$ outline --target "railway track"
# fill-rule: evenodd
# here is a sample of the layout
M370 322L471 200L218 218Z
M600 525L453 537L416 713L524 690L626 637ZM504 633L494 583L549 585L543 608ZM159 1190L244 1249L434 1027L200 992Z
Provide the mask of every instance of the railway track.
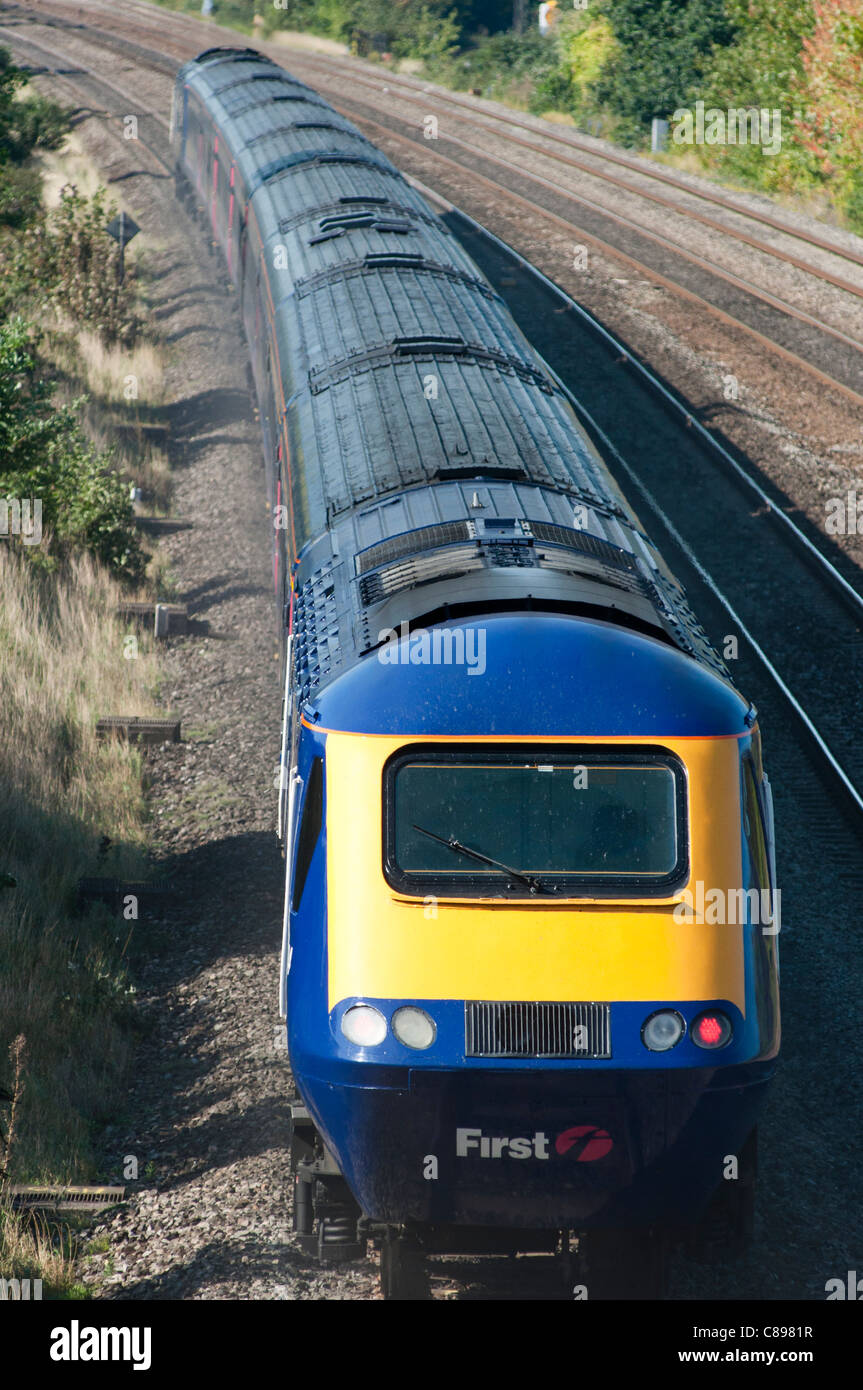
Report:
M779 885L790 884L785 910L786 1013L792 1021L812 1018L827 997L840 1020L853 1008L859 974L854 952L855 904L863 879L858 867L863 760L859 744L859 695L863 647L863 606L848 562L830 560L818 543L782 511L782 497L744 470L743 461L703 427L690 409L616 339L527 261L444 200L443 215L509 302L511 309L565 384L575 388L580 412L644 514L644 521L688 589L694 605L720 648L724 634L738 638L739 656L730 662L740 685L754 694L763 717L781 830ZM821 1189L829 1180L816 1165L818 1193L789 1200L782 1190L765 1192L768 1237L749 1290L738 1274L715 1270L696 1279L678 1275L676 1296L769 1297L776 1259L816 1272L796 1297L818 1296ZM842 1085L841 1027L837 1040L825 1039L819 1057L827 1082L809 1054L790 1043L795 1085L775 1103L765 1131L765 1164L782 1163L786 1135L799 1121L799 1088L826 1086L828 1106L818 1111L825 1145L847 1145L847 1107L830 1089ZM124 114L132 100L148 116L142 139L165 172L170 166L166 122L155 101L101 76L92 53L87 64L56 47L53 41L29 37L29 60L51 67L69 63L61 78L70 88L125 101L113 114ZM817 874L831 911L820 915L817 954L802 929L809 906L799 878L808 886ZM154 51L151 72L169 79L172 64ZM27 56L21 35L6 27L0 38ZM839 1215L832 1216L838 1249L845 1234Z
M527 208L561 230L618 259L629 270L692 303L856 406L863 405L863 318L855 303L863 298L863 275L837 274L836 262L855 269L863 264L863 256L852 247L758 213L752 217L828 256L825 265L754 236L739 224L743 216L739 201L699 189L697 193L648 161L600 153L585 141L549 129L535 132L529 118L496 110L491 114L474 100L397 75L376 73L371 65L302 52L291 53L292 69L323 91L346 116L368 120L399 142L434 150L436 161L453 170L470 169L471 177L496 198ZM717 252L732 260L746 247L756 250L762 259L796 267L804 278L796 304L720 262ZM632 216L596 200L566 178L568 168L589 176L599 196L613 188L646 205L655 204L678 220L675 237L649 225L643 206ZM381 98L386 105L409 106L421 112L433 105L441 120L452 121L475 138L449 132L432 142L425 139L421 118L413 123L394 113L381 123ZM184 40L169 43L178 60L193 56L208 28L186 18L177 28ZM515 148L528 150L544 171L518 163L475 139L479 127ZM693 221L721 233L724 245L706 256L686 246ZM143 37L157 37L152 10L128 0L122 12L135 14L135 31ZM113 27L97 30L87 30L147 61L145 48ZM819 303L817 314L804 307L814 287L831 288L830 322ZM701 195L723 209L732 219L720 222L690 206ZM86 11L100 15L100 25L118 24L116 12L96 3ZM621 163L638 172L641 182L621 178L606 166ZM358 86L377 96L373 109L354 97ZM676 188L675 200L649 186L658 182ZM260 45L282 62L285 51L274 45ZM848 315L858 314L857 332L845 331ZM60 16L63 10L39 5L35 12ZM165 57L151 53L149 60L163 66ZM345 92L345 75L350 72L349 94ZM853 314L844 307L850 298Z
M741 201L719 187L641 157L628 155L600 140L569 129L555 129L548 121L423 82L406 74L386 72L372 64L352 59L349 66L351 82L383 93L422 94L421 107L427 107L430 92L450 108L465 110L471 123L506 130L513 143L538 152L548 145L558 148L561 161L673 210L680 205L649 189L650 184L669 187L682 194L764 226L853 265L863 266L863 253L830 237L819 235ZM121 7L89 0L86 14L100 13L104 24L121 22L112 32L121 37L129 32L128 15L135 15L141 34L160 38L165 51L185 58L185 46L172 42L152 5L129 0ZM785 253L778 247L749 236L743 229L689 211L692 218L820 276L858 294L863 294L863 285ZM187 36L191 44L199 43L209 31L189 15L172 13L171 28ZM36 0L25 6L11 6L46 15L84 15L84 7L73 2L50 5ZM293 55L295 60L344 75L346 60L339 65L320 54L305 51ZM613 177L602 165L623 168L637 175L642 184ZM518 128L541 138L530 141L516 139L511 133ZM574 151L589 158L576 160L565 156Z
M435 148L435 162L465 173L496 198L528 209L581 244L588 244L620 261L629 270L691 302L830 389L839 392L856 405L863 406L863 342L700 255L688 251L679 243L560 185L556 178L544 176L458 136L446 135L435 142L449 152ZM382 123L379 111L343 95L343 88L331 79L318 85L343 115L366 122L378 140L383 132L403 145L424 147L423 132L391 117ZM308 80L302 61L292 66ZM801 334L799 325L805 325L809 332Z
M696 584L708 593L693 602L699 613L709 594L731 622L730 636L737 633L809 739L863 833L863 762L856 747L860 730L859 690L863 679L863 599L753 479L719 441L695 422L702 436L694 448L729 469L737 484L762 502L771 516L780 519L781 539L800 556L801 552L817 562L817 587L832 595L832 614L811 590L813 621L821 620L826 638L825 651L811 653L820 672L841 653L841 662L847 661L849 645L854 654L850 664L854 671L841 709L853 715L849 729L832 720L832 731L825 737L823 713L813 719L806 709L821 709L820 683L813 688L799 663L793 691L780 671L780 665L788 676L788 654L795 644L789 628L781 662L769 656L769 649L776 650L776 633L764 634L763 611L758 623L759 600L750 606L728 596L741 586L734 583L734 567L712 563L707 567L699 557L717 551L710 543L721 501L693 506L692 487L686 488L686 473L697 477L702 488L703 471L687 467L678 444L677 481L672 483L660 459L655 459L645 479L645 450L622 438L615 411L614 368L632 366L625 349L568 296L509 247L461 211L449 205L448 218L510 263L517 265L551 304L581 318L583 327L607 358L604 382L599 380L595 391L584 395L584 344L581 337L562 355L557 379L628 493L652 514L647 529L654 535L661 528L669 538L663 553L679 556L690 573L685 585L690 593ZM683 404L669 395L661 382L640 363L631 372L656 409L669 408L679 432L685 431L683 453L691 458L693 445L686 422L693 423ZM757 541L758 524L753 526L751 553L760 553L758 587L772 582L779 595L785 563L778 552L767 562ZM702 538L693 538L693 514L704 522ZM584 402L596 398L606 409L595 414ZM748 513L748 520L757 522L763 512ZM639 429L647 424L644 413L639 413ZM566 360L580 364L576 374ZM837 756L830 744L846 750ZM772 581L766 571L776 565ZM731 524L739 531L743 518ZM430 189L423 192L440 200ZM553 341L545 350L553 352Z
M698 437L694 452L705 454L766 510L799 564L800 555L815 567L824 590L830 593L836 620L829 628L831 649L847 647L840 637L843 606L850 623L851 648L859 646L863 621L863 596L782 507L780 498L770 494L734 456L645 365L632 358L625 347L580 308L578 304L510 248L497 241L498 250L519 264L555 302L555 309L569 314L567 338L572 338L572 317L578 317L582 329L600 343L618 366L628 363L630 374L638 378L653 400L666 409L683 429L684 456L693 454L693 433ZM676 526L614 439L619 430L606 431L585 406L582 372L569 379L582 382L578 399L563 382L582 419L593 432L600 446L614 455L616 464L653 512L675 546L734 623L816 747L830 773L855 811L863 814L863 758L839 751L847 741L847 728L836 729L826 736L809 710L818 708L817 694L805 694L810 684L800 678L793 687L781 676L778 663L767 653L777 648L769 635L756 636L758 621L747 622L725 590L737 587L732 583L714 579L697 558L702 550L684 540L684 531L691 531L691 516L684 514ZM165 172L171 172L167 121L156 109L136 101L153 126L146 146ZM53 72L69 85L84 83L90 90L104 90L127 101L130 93L83 63L77 71ZM10 29L0 26L0 37L58 64L64 60L63 51L41 40L21 39ZM422 191L443 205L455 222L470 228L473 237L486 237L492 245L497 240L476 221L425 186ZM855 689L863 676L857 661L840 663L850 679L841 682L842 670L835 671L836 679L848 692L840 707L853 711ZM135 44L129 56L143 62L142 52L152 69L167 77L173 72L173 63ZM813 594L811 605L813 624L824 607ZM827 653L817 658L819 668L834 664ZM690 469L695 476L701 476L697 462ZM388 126L378 129L392 135Z
M505 132L509 143L539 155L548 154L550 145L559 164L590 175L612 187L619 188L673 212L681 212L681 203L649 187L652 182L663 183L696 200L708 201L747 220L761 222L812 247L819 248L852 265L863 266L863 254L739 205L729 198L694 189L642 159L628 158L569 133L559 133L547 122L538 130L535 119L498 109L489 114L480 103L398 74L358 74L352 70L352 83L384 95L389 95L424 111L432 101L442 100L447 112L459 110L458 119L472 127ZM740 226L711 217L687 206L687 217L863 298L863 283L842 276L753 235ZM305 65L330 75L338 69L320 54L299 55ZM622 178L602 167L604 163L624 167L640 176L642 183ZM513 130L534 131L536 138L530 140L514 135Z

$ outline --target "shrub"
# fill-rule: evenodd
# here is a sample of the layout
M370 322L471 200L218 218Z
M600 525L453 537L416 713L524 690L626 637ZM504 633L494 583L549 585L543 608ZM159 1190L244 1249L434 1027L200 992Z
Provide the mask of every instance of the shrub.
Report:
M13 64L9 50L0 49L0 226L19 228L36 216L40 208L40 182L36 171L21 167L36 149L56 149L62 142L69 128L69 115L63 108L39 95L19 99L21 88L26 84L27 75Z
M616 42L613 53L604 64L596 82L596 97L618 118L619 135L638 144L646 135L653 117L671 115L696 85L713 45L729 43L734 29L726 13L724 0L600 0Z
M20 315L0 326L0 491L6 497L42 501L42 530L50 534L50 543L21 546L31 559L47 564L77 545L99 557L117 577L135 581L144 575L144 558L133 524L131 504L125 484L111 470L109 458L93 449L81 433L74 413L79 402L56 410L52 404L52 388L40 373L36 352L38 336Z
M8 258L11 282L28 285L30 293L81 323L96 328L106 345L117 343L131 347L142 328L135 307L135 267L128 267L122 284L117 277L118 247L105 230L117 208L107 202L105 190L100 188L91 199L83 197L72 184L62 190L58 208L35 219L18 239Z

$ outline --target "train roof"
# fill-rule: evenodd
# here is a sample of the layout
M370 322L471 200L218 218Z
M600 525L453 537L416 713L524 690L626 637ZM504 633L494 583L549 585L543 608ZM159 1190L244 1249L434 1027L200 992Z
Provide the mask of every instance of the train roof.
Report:
M661 639L729 683L728 672L698 623L676 581L546 367L468 254L394 165L317 94L260 54L243 50L211 50L179 70L178 85L193 89L205 103L239 173L239 187L262 241L261 262L272 300L274 365L284 396L284 420L291 467L291 520L295 562L294 630L300 701L314 704L326 687L365 660L391 626L446 621L453 614L514 608L581 612Z

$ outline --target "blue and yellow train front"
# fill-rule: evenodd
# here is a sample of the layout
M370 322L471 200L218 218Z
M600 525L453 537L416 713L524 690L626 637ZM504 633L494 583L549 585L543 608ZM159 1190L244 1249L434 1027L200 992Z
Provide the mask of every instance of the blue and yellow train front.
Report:
M299 762L301 785L288 959L289 1056L303 1100L364 1213L374 1221L540 1229L578 1229L694 1222L752 1129L779 1046L776 930L771 875L771 821L752 711L731 686L667 644L612 623L534 612L449 624L438 648L406 638L391 652L366 659L327 689L303 717Z

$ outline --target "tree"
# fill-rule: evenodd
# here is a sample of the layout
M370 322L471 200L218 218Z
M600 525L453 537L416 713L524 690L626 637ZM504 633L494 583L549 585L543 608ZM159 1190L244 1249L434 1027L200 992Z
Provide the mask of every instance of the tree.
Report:
M815 0L813 30L803 41L802 65L805 73L805 94L807 109L798 123L799 136L803 145L814 157L824 175L835 180L838 203L847 210L856 225L863 226L863 28L863 0Z
M596 95L619 119L619 134L636 140L644 134L654 116L669 116L687 97L698 82L713 45L729 43L735 29L726 12L723 0L601 0L591 7L591 14L605 13L617 43L613 55L604 66L596 84Z
M90 198L83 197L72 184L62 188L59 205L48 214L37 216L18 238L6 265L14 287L24 285L32 297L49 302L57 309L98 332L106 345L132 346L141 328L135 307L135 266L128 266L123 282L117 276L118 248L104 230L116 212L116 205L107 202L105 189L101 188ZM0 305L4 296L0 290Z
M815 163L795 137L795 110L806 103L800 91L805 84L804 43L815 22L812 0L788 0L780 5L773 0L726 0L727 13L735 31L731 44L713 49L700 94L707 105L721 108L754 106L782 112L782 144L780 154L765 159L757 145L714 146L701 150L706 162L720 166L732 175L771 189L810 185L816 177Z

